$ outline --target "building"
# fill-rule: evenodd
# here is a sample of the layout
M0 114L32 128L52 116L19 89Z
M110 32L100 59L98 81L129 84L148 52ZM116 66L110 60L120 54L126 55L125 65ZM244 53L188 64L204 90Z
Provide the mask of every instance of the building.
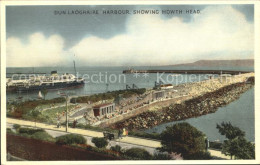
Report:
M153 92L152 96L153 100L157 100L160 99L165 98L165 91L161 90L162 91L157 91Z
M173 87L173 85L171 84L162 84L161 86L160 84L160 89L164 90L165 89L172 89Z
M113 113L115 109L115 103L106 103L108 104L103 104L97 105L93 107L94 116L98 116L103 117L101 116L109 115Z

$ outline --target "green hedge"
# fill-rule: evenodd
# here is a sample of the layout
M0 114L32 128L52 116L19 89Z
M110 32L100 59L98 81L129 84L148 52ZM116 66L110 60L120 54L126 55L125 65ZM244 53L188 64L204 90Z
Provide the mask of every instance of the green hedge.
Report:
M137 148L132 148L127 150L126 150L124 154L130 157L141 160L151 160L153 158L151 154L147 151L145 149Z
M20 128L19 131L20 134L24 134L22 133L26 134L31 135L37 132L44 132L44 130L43 129L39 129L27 128Z
M104 138L93 137L92 139L92 143L94 143L96 147L101 148L105 148L108 144L107 140Z
M65 144L67 145L72 144L76 143L74 144L84 144L86 143L86 139L81 135L71 134L66 134L68 135L64 135L62 136L56 137L56 143L59 144L63 145Z
M121 150L121 146L117 145L113 146L112 147L111 145L110 150L117 152L119 152L120 154Z
M54 142L55 142L55 139L50 135L46 132L45 131L43 132L37 132L31 135L31 138L45 141Z
M52 136L47 133L44 129L40 129L28 128L19 128L18 135L23 136L29 138L31 138L45 141L54 142L55 140Z

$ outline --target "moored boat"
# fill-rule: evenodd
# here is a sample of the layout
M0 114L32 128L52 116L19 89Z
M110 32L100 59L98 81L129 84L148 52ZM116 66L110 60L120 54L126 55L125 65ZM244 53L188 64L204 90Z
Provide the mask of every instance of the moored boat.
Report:
M39 90L38 99L42 99L43 97L41 93L41 91L40 92Z
M58 71L52 71L50 76L40 76L29 79L19 80L13 80L9 79L6 84L7 93L8 92L13 91L20 92L35 91L39 91L43 89L51 90L55 90L71 88L80 87L84 85L84 79L76 77L75 75L66 73L62 75L58 75L57 72Z

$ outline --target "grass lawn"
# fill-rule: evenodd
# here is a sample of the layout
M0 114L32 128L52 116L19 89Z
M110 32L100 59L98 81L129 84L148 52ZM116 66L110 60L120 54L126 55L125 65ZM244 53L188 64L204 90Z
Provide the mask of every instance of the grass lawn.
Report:
M42 110L46 109L51 108L51 104L44 104L37 106L37 108L35 109ZM65 103L57 103L53 104L55 106L53 107L61 106L63 106L61 105L65 106Z
M59 107L46 110L42 112L42 114L50 118L51 119L56 121L58 113L62 118L62 114L64 110L64 115L66 111L66 106L61 106L63 107ZM68 108L68 112L69 112L74 108L77 106L75 105L69 105Z

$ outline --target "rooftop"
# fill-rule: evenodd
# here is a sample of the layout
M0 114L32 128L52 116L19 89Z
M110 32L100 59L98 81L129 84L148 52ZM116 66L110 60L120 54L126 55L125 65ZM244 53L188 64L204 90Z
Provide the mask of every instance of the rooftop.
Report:
M160 87L164 87L173 86L172 84L164 84L160 85Z
M113 103L103 103L105 104L100 104L93 107L94 108L99 108L104 107L115 104Z

